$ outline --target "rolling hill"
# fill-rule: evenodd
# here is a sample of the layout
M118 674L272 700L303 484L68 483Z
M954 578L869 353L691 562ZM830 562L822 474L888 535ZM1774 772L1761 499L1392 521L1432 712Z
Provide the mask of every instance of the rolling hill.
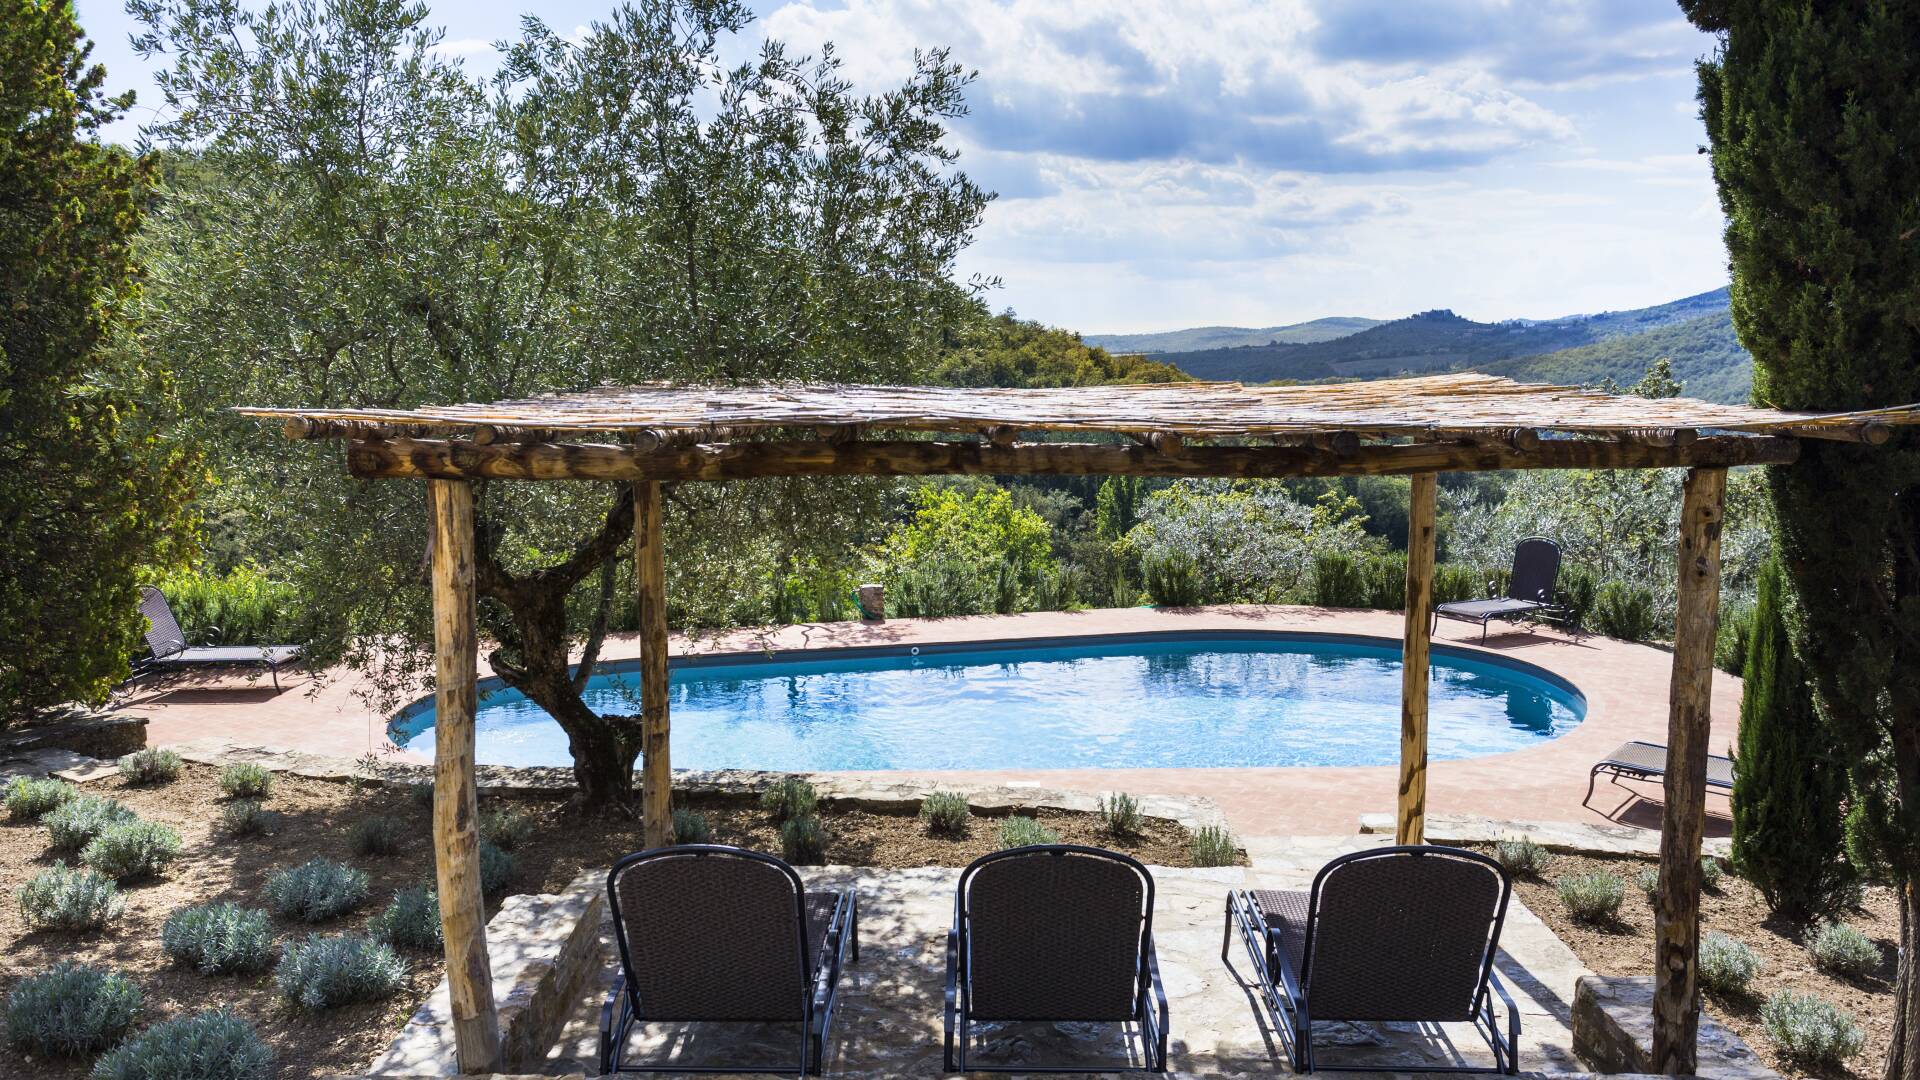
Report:
M1751 358L1737 341L1728 311L1721 312L1635 334L1615 336L1583 346L1483 366L1479 370L1528 382L1590 384L1609 379L1620 385L1630 385L1640 377L1653 359L1663 356L1673 359L1674 373L1687 396L1725 403L1745 403L1752 389Z
M1327 317L1301 323L1260 328L1209 326L1154 333L1119 334L1085 334L1081 336L1088 345L1101 347L1115 353L1157 354L1272 344L1309 344L1339 338L1379 325L1381 320L1353 317Z

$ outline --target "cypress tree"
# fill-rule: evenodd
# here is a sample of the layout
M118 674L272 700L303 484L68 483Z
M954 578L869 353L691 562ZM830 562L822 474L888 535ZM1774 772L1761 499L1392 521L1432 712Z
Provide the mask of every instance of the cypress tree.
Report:
M1741 341L1754 356L1756 401L1787 409L1857 409L1920 401L1920 63L1920 5L1872 0L1681 0L1693 23L1720 36L1720 50L1700 67L1700 94L1733 274L1732 313ZM1902 893L1902 940L1888 1078L1920 1080L1920 936L1920 615L1920 442L1905 432L1884 448L1806 439L1799 462L1768 473L1780 554L1797 599L1789 625L1823 717L1852 773L1848 842L1856 864L1889 875Z
M1774 913L1798 922L1831 912L1841 903L1852 880L1851 866L1841 857L1847 778L1828 727L1817 717L1805 673L1788 640L1783 575L1777 562L1769 561L1761 570L1744 670L1735 783L1732 796L1733 858L1741 873L1761 891Z

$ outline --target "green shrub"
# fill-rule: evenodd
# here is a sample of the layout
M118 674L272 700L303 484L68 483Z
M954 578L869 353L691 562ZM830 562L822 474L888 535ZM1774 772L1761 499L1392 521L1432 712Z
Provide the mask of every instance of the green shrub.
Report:
M165 867L179 856L182 844L178 832L162 823L131 821L109 825L84 847L81 856L86 865L120 882L158 876Z
M972 809L967 798L959 793L934 791L923 798L920 804L918 816L930 834L954 837L963 837L968 833Z
M1221 867L1235 865L1238 853L1234 839L1225 827L1210 825L1189 831L1189 853L1191 864L1195 867Z
M701 844L710 843L712 838L711 827L703 814L687 809L674 809L671 816L672 824L673 844Z
M329 936L314 934L301 941L287 943L273 977L282 995L301 1007L312 1010L328 1009L355 1002L383 1000L399 990L405 981L406 963L388 944L372 937L352 934Z
M503 850L513 851L525 845L537 831L538 822L532 815L518 808L505 808L486 812L481 816L480 835Z
M1545 848L1526 837L1501 841L1494 844L1493 857L1509 874L1518 877L1538 878L1549 863L1551 857Z
M182 766L182 759L173 751L148 747L120 758L118 762L118 771L127 784L137 786L160 784L170 782L177 778Z
M1700 868L1702 888L1710 892L1719 892L1722 886L1724 877L1724 869L1720 861L1710 856L1702 855Z
M369 896L369 878L364 871L322 858L317 857L297 867L278 870L269 875L264 888L270 905L279 916L311 923L323 921L351 912L365 903Z
M1725 995L1743 995L1763 965L1759 957L1744 943L1722 932L1712 931L1705 934L1700 941L1698 959L1698 980L1706 990Z
M162 927L161 940L163 949L174 963L208 974L249 974L265 970L273 959L273 936L267 912L227 902L215 902L178 909L169 915Z
M784 822L791 819L815 814L818 806L818 795L816 789L808 782L797 777L788 777L781 780L762 793L760 806L775 822Z
M1432 589L1432 599L1435 604L1482 599L1501 594L1504 590L1509 571L1504 568L1494 571L1472 566L1456 564L1441 564L1435 568ZM1405 560L1402 554L1393 564L1401 576L1401 586L1397 593L1398 602L1392 606L1396 609L1404 607L1404 586Z
M1600 585L1595 597L1591 627L1596 633L1627 641L1644 641L1652 638L1656 626L1652 594L1644 588L1617 581L1607 581Z
M269 645L297 639L300 593L289 584L269 580L257 567L241 564L223 576L190 572L168 576L159 583L188 642L233 645Z
M1043 573L1034 587L1033 610L1048 611L1070 611L1079 606L1085 575L1079 567L1071 564L1063 564L1056 570Z
M1882 960L1880 948L1866 934L1844 923L1828 922L1814 930L1807 939L1807 947L1820 968L1839 977L1854 979L1865 978L1877 972Z
M9 1041L16 1047L34 1054L71 1057L99 1051L119 1040L132 1026L142 1010L143 996L138 986L125 975L79 964L61 963L46 972L21 979L7 999L7 1026Z
M77 853L109 825L137 820L135 812L117 801L90 795L79 795L47 814L42 820L48 830L52 847L56 852Z
M788 818L780 828L780 838L783 857L788 862L801 865L824 865L829 838L818 817L812 814Z
M1142 568L1145 590L1152 603L1161 607L1181 608L1197 606L1204 602L1203 587L1198 567L1191 557L1182 552L1170 552L1151 556L1144 561Z
M1404 553L1394 552L1385 554L1367 556L1360 565L1365 592L1364 606L1372 609L1389 610L1403 610L1405 601L1405 582L1406 560ZM1436 570L1435 589L1439 590L1444 572ZM1436 603L1449 601L1439 598L1436 591Z
M999 830L999 844L1002 849L1038 845L1056 844L1060 842L1057 833L1043 826L1035 819L1031 817L1012 815L1003 820Z
M1368 606L1368 585L1357 557L1348 553L1334 552L1315 556L1311 573L1311 596L1313 605L1332 608L1358 608Z
M278 821L280 815L264 809L260 801L253 799L241 799L224 805L221 810L222 827L231 836L252 836L272 832Z
M273 1050L261 1039L250 1023L223 1007L158 1023L104 1056L95 1065L89 1080L264 1080L272 1074Z
M438 904L436 890L426 887L414 887L397 892L390 903L367 925L370 934L397 947L426 950L439 950L443 944L441 914Z
M1582 567L1563 565L1556 583L1555 598L1563 613L1564 624L1575 630L1591 628L1598 584L1592 572Z
M51 778L32 778L16 775L5 787L5 805L11 821L35 821L80 795L78 788L71 784Z
M1750 605L1730 605L1722 611L1716 636L1713 665L1720 670L1736 676L1743 676L1754 625L1754 608Z
M70 867L57 860L50 868L35 875L17 890L16 897L24 920L30 928L72 932L98 930L122 912L124 904L114 880L92 870Z
M357 821L350 831L349 838L351 849L355 854L366 856L392 856L400 852L406 832L406 826L396 818L379 815Z
M1109 797L1102 797L1097 807L1104 831L1117 840L1134 839L1144 835L1145 817L1136 798L1124 793L1116 793Z
M252 763L240 763L226 766L219 775L219 784L224 794L232 798L264 799L270 793L274 778L272 772L263 766Z
M1770 996L1761 1008L1761 1020L1767 1036L1781 1055L1799 1063L1817 1068L1836 1066L1860 1051L1864 1043L1864 1037L1852 1017L1829 1002L1815 995L1782 989Z
M434 789L431 781L415 781L404 785L408 798L412 805L418 809L430 812L434 802Z
M1646 866L1635 873L1635 882L1638 888L1644 893L1650 904L1657 902L1659 890L1659 868L1655 866Z
M1590 871L1559 877L1555 883L1557 893L1571 915L1578 920L1591 923L1602 923L1614 920L1624 896L1625 883L1619 875L1604 871Z
M496 895L504 890L514 876L516 865L514 857L490 841L482 840L478 846L479 872L483 893L489 896Z

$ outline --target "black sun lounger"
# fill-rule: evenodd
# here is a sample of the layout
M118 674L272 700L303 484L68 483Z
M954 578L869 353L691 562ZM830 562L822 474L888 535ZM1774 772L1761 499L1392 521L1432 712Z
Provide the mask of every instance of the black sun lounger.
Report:
M151 655L136 662L135 677L172 667L227 665L254 665L269 668L276 692L280 689L277 677L279 667L298 658L302 649L295 645L247 646L189 646L164 594L153 586L141 586L139 608L150 624L145 636Z
M1667 750L1666 746L1640 741L1629 741L1592 767L1586 800L1591 800L1598 774L1605 772L1614 776L1637 780L1655 780L1663 778L1666 772ZM1734 781L1734 762L1728 757L1709 754L1706 782L1707 789L1731 792Z
M1481 626L1483 643L1487 635L1488 624L1496 619L1510 621L1556 610L1555 593L1561 553L1555 541L1542 537L1528 537L1517 543L1506 596L1437 605L1434 610L1434 628L1440 618L1477 623Z
M612 868L608 880L609 903L621 968L602 1010L599 1069L604 1076L622 1072L747 1072L820 1073L843 964L858 959L856 894L852 891L810 893L792 866L770 855L722 845L678 845L627 855ZM622 1060L634 1025L657 1022L721 1022L791 1024L798 1029L794 1055L788 1062L701 1065L665 1061L636 1064Z
M1406 845L1360 851L1334 859L1318 872L1309 891L1239 890L1229 893L1221 958L1227 960L1235 930L1239 931L1256 973L1258 994L1297 1071L1516 1072L1520 1019L1515 1004L1493 968L1511 889L1510 877L1495 861L1473 851L1430 845ZM1319 1065L1313 1045L1314 1021L1471 1023L1493 1053L1493 1066ZM1504 1002L1505 1029L1499 1024L1492 996Z

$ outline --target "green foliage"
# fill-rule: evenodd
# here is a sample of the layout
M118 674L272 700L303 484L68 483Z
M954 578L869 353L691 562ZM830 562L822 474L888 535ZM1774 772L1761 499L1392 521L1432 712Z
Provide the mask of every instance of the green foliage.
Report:
M953 792L933 791L921 800L918 816L930 834L953 837L964 837L968 834L971 818L971 808L966 796Z
M268 1080L275 1055L249 1022L223 1007L157 1023L99 1059L90 1075L91 1080Z
M364 904L369 896L369 877L364 871L322 858L317 857L297 867L277 870L268 876L264 891L274 912L282 917L312 923L328 920L355 910Z
M1059 844L1060 838L1056 832L1043 826L1035 818L1017 815L1011 815L1004 819L998 831L999 845L1001 849L1037 845Z
M764 791L760 799L760 808L778 823L798 817L813 815L818 807L818 793L810 783L798 777L785 777Z
M1656 630L1652 595L1649 591L1624 582L1610 580L1602 583L1597 592L1589 626L1596 633L1626 641L1644 641L1652 639Z
M1104 831L1117 840L1137 839L1144 834L1146 818L1138 800L1126 793L1115 793L1109 797L1102 797L1098 804L1098 812Z
M283 996L300 1007L311 1010L329 1009L356 1002L385 1000L403 987L408 966L389 944L369 936L351 934L332 936L314 934L301 941L287 942L274 972L275 984Z
M391 902L367 925L369 934L396 947L423 950L437 950L443 947L442 921L436 890L428 887L415 887L396 892Z
M1035 589L1059 571L1052 552L1047 522L1031 509L1016 506L1008 490L984 485L968 494L957 488L924 485L913 492L914 510L909 521L890 532L875 554L874 574L887 586L889 595L922 615L959 614L958 605L971 609L963 613L987 611L1009 613L1032 608ZM945 600L931 591L933 587L947 591Z
M16 776L6 784L4 799L9 819L15 821L35 821L81 794L76 786L57 779Z
M978 320L968 322L959 342L945 354L932 374L932 381L949 385L979 387L1031 387L1084 386L1126 383L1162 383L1188 381L1189 377L1173 366L1137 355L1114 355L1102 348L1085 344L1079 334L1020 319L1010 311L988 318L980 307Z
M84 847L81 857L87 866L120 882L158 876L164 868L180 855L181 839L177 831L163 824L141 821L129 821L109 825Z
M672 812L673 844L703 844L712 842L711 827L705 816L695 811L676 807Z
M0 256L0 514L0 692L0 726L70 701L100 702L125 675L146 626L135 608L139 570L175 560L191 534L183 512L194 465L187 439L163 438L154 429L175 404L161 365L139 349L114 347L114 333L135 287L130 247L150 185L150 168L98 136L133 103L132 92L109 99L102 92L106 71L86 62L89 49L69 3L10 3L0 24Z
M430 781L409 782L403 786L407 794L409 802L417 809L425 811L431 811L434 800L434 787Z
M255 836L270 833L276 825L280 815L264 809L260 801L253 799L240 799L227 804L221 808L222 827L229 835L237 837Z
M1528 382L1589 385L1610 382L1624 386L1641 377L1651 362L1670 357L1669 377L1690 397L1730 404L1745 404L1752 390L1752 361L1735 333L1730 313L1725 309L1634 334L1617 335L1593 343L1483 366L1482 370Z
M1645 896L1650 904L1656 903L1659 891L1659 876L1660 872L1658 866L1648 866L1642 868L1635 873L1635 884Z
M241 763L224 767L219 775L218 781L223 793L232 799L262 799L270 794L273 783L273 774L263 766L251 763Z
M33 876L17 890L16 897L24 920L31 929L76 932L98 930L121 914L125 905L112 878L89 869L69 868L64 862L55 861L51 867Z
M1358 561L1352 556L1342 553L1328 553L1315 556L1312 572L1312 602L1317 606L1335 608L1359 608L1367 606L1368 589Z
M516 872L516 862L513 856L490 841L482 840L478 847L479 874L483 893L488 896L494 896L504 891Z
M1563 876L1555 880L1556 892L1570 914L1577 920L1590 923L1605 923L1613 921L1624 898L1625 884L1619 875L1604 871L1588 871Z
M396 818L384 815L377 815L357 821L351 828L349 834L350 847L355 854L376 857L397 855L402 848L407 831L406 824Z
M1526 837L1512 840L1502 840L1495 843L1492 856L1509 874L1518 877L1539 878L1551 860L1551 856L1545 848Z
M1204 602L1204 594L1199 567L1194 558L1185 552L1172 551L1149 554L1142 560L1142 575L1146 594L1155 606L1177 608L1194 607Z
M1138 522L1140 506L1147 492L1146 478L1135 476L1117 476L1104 479L1097 492L1095 506L1095 534L1101 540L1111 543L1124 538Z
M538 821L526 811L516 807L507 807L482 813L480 824L480 836L506 851L513 851L525 845L538 830Z
M167 598L170 607L188 642L224 645L270 645L297 639L302 621L300 594L291 584L272 580L256 565L242 563L222 574L186 570L162 578L157 584Z
M1744 673L1754 628L1755 610L1753 605L1735 604L1722 610L1716 634L1714 653L1714 666L1719 670L1738 676Z
M135 812L117 801L84 794L71 799L41 819L49 833L51 846L56 852L77 853L109 825L137 820Z
M1153 601L1168 607L1200 603L1289 602L1308 596L1310 575L1316 557L1329 553L1356 553L1379 543L1366 535L1354 501L1329 494L1309 505L1298 501L1280 481L1179 481L1149 495L1142 506L1139 524L1125 536L1124 547L1137 558Z
M1817 1068L1837 1066L1860 1051L1864 1044L1864 1036L1850 1015L1817 995L1790 990L1780 990L1771 995L1761 1007L1760 1014L1764 1030L1777 1051L1784 1057L1803 1065Z
M1224 826L1207 825L1190 831L1188 848L1191 864L1195 867L1219 867L1235 865L1238 856L1237 847L1233 837Z
M787 818L780 828L780 842L783 856L788 862L801 865L824 865L829 838L819 818L810 812Z
M1881 949L1866 934L1844 923L1826 922L1807 936L1807 948L1821 969L1843 978L1858 979L1869 977L1877 972L1882 962Z
M1761 573L1743 679L1732 808L1734 862L1777 914L1796 922L1835 911L1855 875L1843 856L1845 804L1849 794L1846 768L1832 732L1815 710L1806 670L1794 652L1787 632L1791 610L1784 571L1771 561Z
M143 1008L143 996L138 986L124 974L71 963L62 963L45 972L21 979L7 998L7 1038L15 1047L34 1054L74 1057L102 1050L119 1040L133 1025Z
M1700 939L1698 957L1698 981L1706 991L1726 996L1746 995L1752 980L1764 966L1760 958L1744 943L1720 931L1710 931Z
M1724 869L1720 861L1711 856L1703 855L1700 861L1700 868L1702 887L1709 892L1719 892L1723 883Z
M162 947L173 963L209 974L248 974L264 971L273 960L273 934L266 911L226 902L214 902L177 909L164 921L161 936Z
M123 757L118 762L118 772L125 782L131 786L157 785L170 782L177 778L183 763L178 754L169 750L148 747Z

